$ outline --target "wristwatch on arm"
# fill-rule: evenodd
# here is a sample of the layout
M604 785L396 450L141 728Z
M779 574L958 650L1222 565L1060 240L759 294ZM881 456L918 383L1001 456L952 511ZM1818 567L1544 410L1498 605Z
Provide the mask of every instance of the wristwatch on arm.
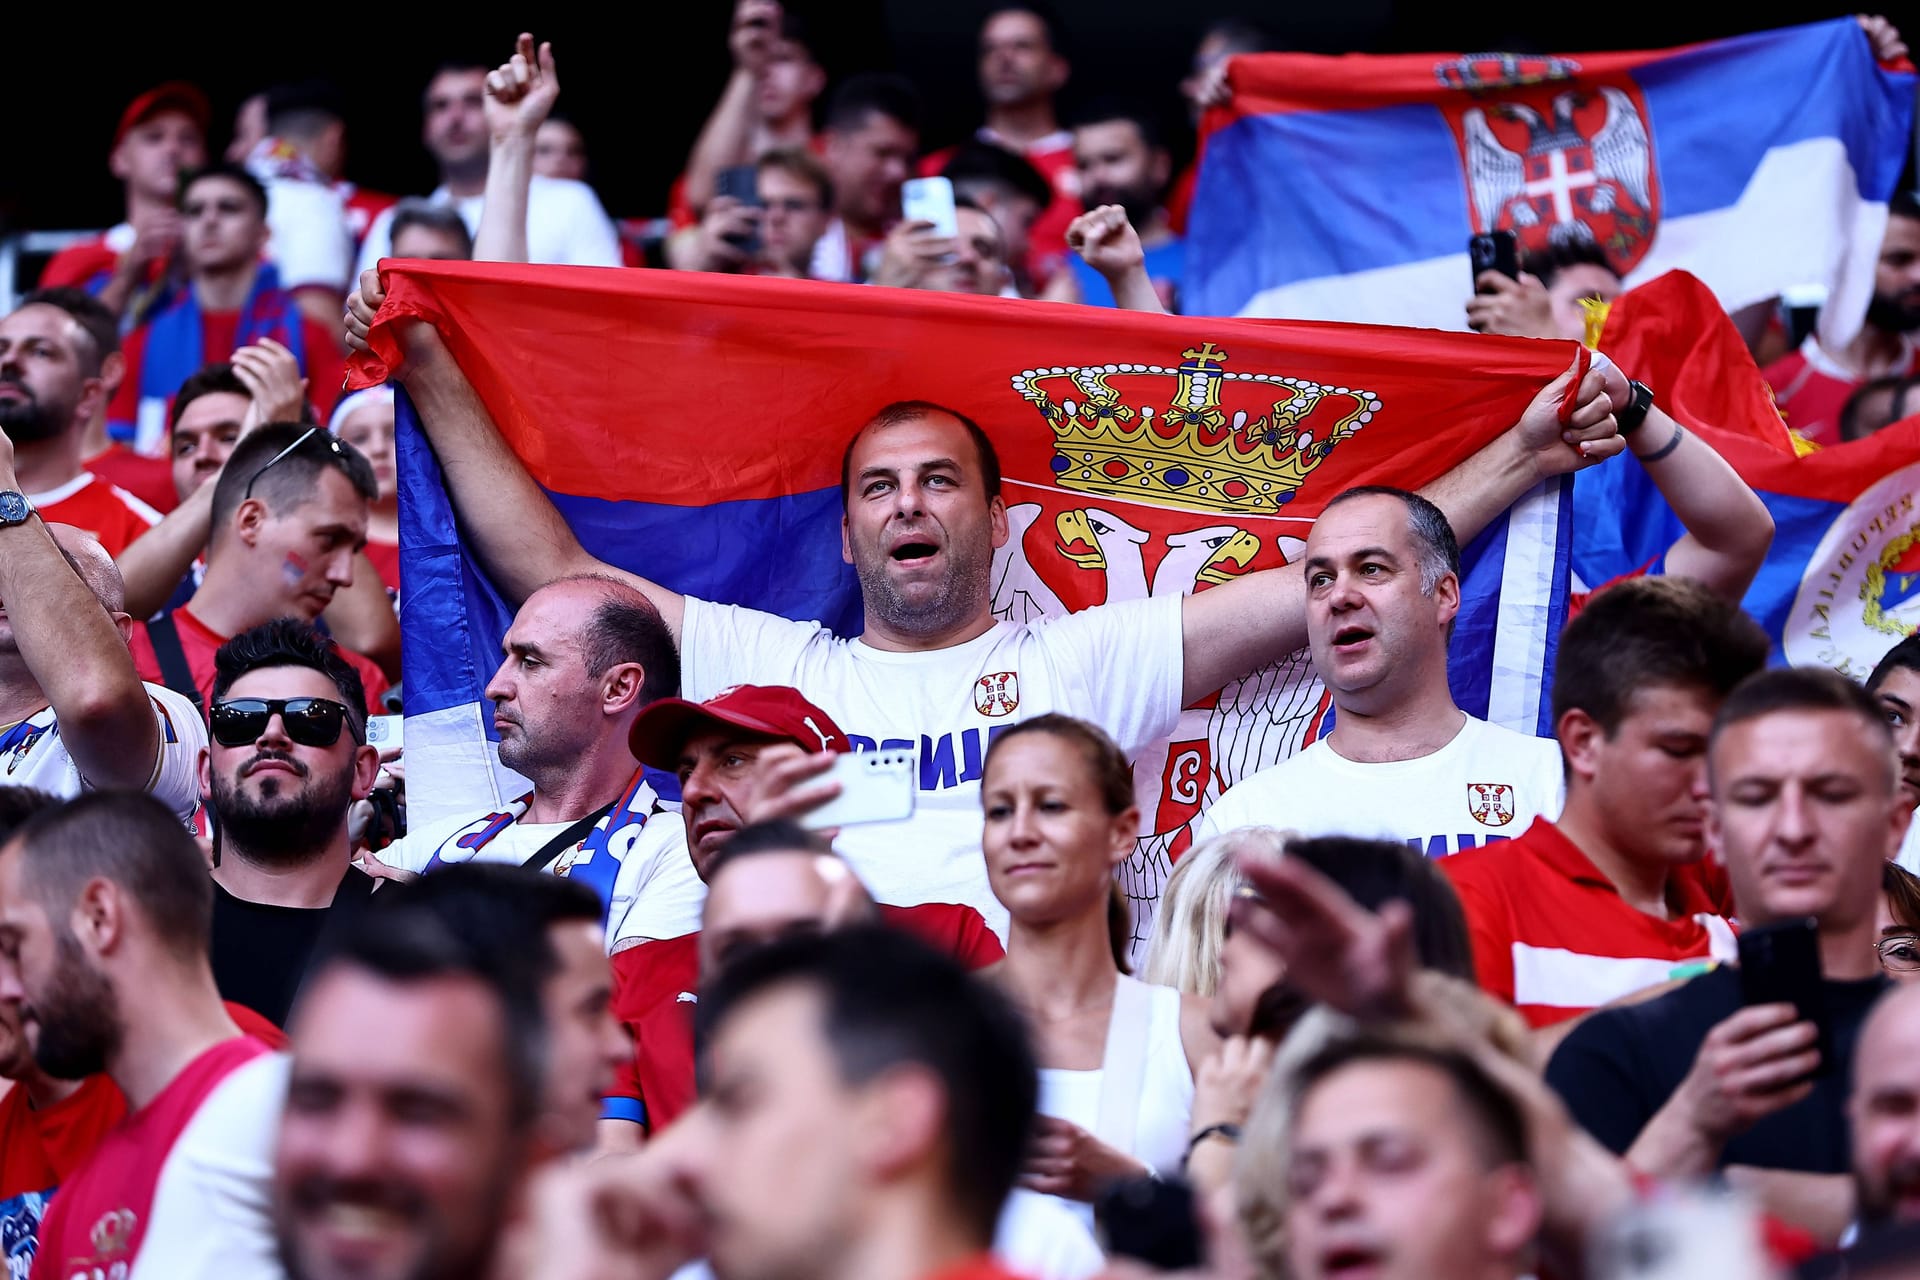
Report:
M26 522L35 512L35 508L19 490L0 490L0 527L18 525Z

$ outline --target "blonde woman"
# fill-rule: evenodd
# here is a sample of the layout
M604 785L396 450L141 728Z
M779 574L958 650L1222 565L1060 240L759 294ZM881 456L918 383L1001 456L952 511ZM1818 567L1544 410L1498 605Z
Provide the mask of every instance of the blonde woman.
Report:
M1234 854L1246 848L1278 853L1288 834L1265 827L1249 827L1222 834L1192 846L1176 863L1164 884L1140 978L1147 983L1169 986L1194 995L1213 997L1219 985L1229 913L1235 891L1241 882L1234 866Z

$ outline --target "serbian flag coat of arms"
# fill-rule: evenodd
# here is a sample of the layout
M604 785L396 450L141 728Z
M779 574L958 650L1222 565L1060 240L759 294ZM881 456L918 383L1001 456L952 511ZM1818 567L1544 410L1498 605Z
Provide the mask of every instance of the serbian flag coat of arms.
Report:
M438 328L510 447L592 555L680 592L859 634L863 615L860 583L842 557L841 455L860 426L891 401L932 400L979 422L1001 455L1009 537L992 558L988 588L995 618L1016 625L1104 603L1197 592L1297 559L1315 515L1330 497L1355 483L1422 487L1497 438L1576 356L1577 344L1352 326L1167 316L906 290L671 272L396 260L385 265L389 296L371 337L376 353L395 358L394 317L424 317ZM403 395L398 416L406 724L414 821L497 807L525 784L498 777L486 687L513 611L482 570L462 528L514 513L454 511L434 454ZM1558 478L1527 494L1469 545L1451 669L1456 699L1469 712L1531 733L1547 729L1545 688L1567 603L1570 502ZM1330 702L1304 651L1199 701L1135 754L1145 841L1129 876L1141 927L1198 808L1240 777L1287 757L1323 732ZM969 742L919 739L921 808L963 807L977 842L979 761L992 730L1034 712L1019 672L988 672L953 713L974 726ZM853 737L864 732L834 707L835 689L804 689ZM1093 670L1090 682L1139 682L1141 671ZM362 361L359 381L385 376L379 361Z
M1198 314L1280 316L1462 329L1472 279L1466 243L1474 233L1513 231L1523 254L1571 241L1602 248L1631 286L1681 267L1701 278L1730 312L1798 285L1826 286L1821 335L1836 345L1855 333L1869 302L1888 198L1899 180L1912 120L1915 80L1911 66L1879 67L1858 23L1843 19L1660 51L1551 55L1248 55L1229 63L1230 103L1209 111L1188 233L1189 309Z

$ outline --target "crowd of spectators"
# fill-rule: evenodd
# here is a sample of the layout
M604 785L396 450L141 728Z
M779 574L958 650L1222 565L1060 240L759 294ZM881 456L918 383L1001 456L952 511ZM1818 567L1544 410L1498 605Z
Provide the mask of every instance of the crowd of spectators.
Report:
M1611 360L1548 381L1504 434L1420 490L1356 486L1328 500L1294 560L1185 596L1114 602L1028 625L994 617L986 582L1007 517L995 447L968 417L913 400L847 425L841 503L865 616L858 637L683 593L591 555L506 444L444 334L423 319L391 323L390 386L342 391L385 295L382 259L423 258L725 273L1179 314L1192 181L1143 103L1092 91L1060 105L1075 71L1059 20L1043 5L987 5L978 32L979 129L929 153L915 83L889 71L829 79L808 28L774 0L737 0L727 38L733 67L674 185L661 236L602 208L552 47L524 33L499 65L444 64L421 89L436 190L400 200L348 182L342 90L321 81L279 84L243 104L224 152L203 90L173 81L133 97L110 144L125 220L57 254L0 324L0 1239L14 1277L784 1277L807 1280L1515 1278L1884 1274L1920 1247L1920 635L1893 636L1866 681L1781 661L1742 601L1768 559L1774 518L1732 465ZM1547 695L1553 735L1531 737L1462 711L1448 681L1464 544L1540 481L1602 465L1642 468L1684 530L1646 569L1576 598ZM408 825L394 387L405 387L477 563L514 611L487 692L500 761L528 784L511 804ZM1133 760L1222 684L1304 651L1331 698L1332 728L1300 752L1211 796L1164 887L1141 955L1116 875L1143 831ZM1789 424L1811 446L1859 440L1920 407L1920 202L1892 199L1865 325L1831 349L1778 306L1735 317ZM912 742L971 724L982 675L1019 671L1023 695L965 779L890 824L825 820L876 726ZM1582 340L1623 277L1600 245L1575 241L1472 281L1464 321L1481 333ZM1228 96L1227 59L1273 46L1247 24L1199 29L1184 94L1195 116ZM1859 19L1882 62L1906 56L1885 19Z

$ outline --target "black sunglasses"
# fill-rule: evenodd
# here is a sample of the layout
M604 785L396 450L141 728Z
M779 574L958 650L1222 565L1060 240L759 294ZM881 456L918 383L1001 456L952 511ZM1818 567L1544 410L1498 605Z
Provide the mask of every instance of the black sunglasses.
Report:
M314 696L285 699L236 698L215 703L209 719L211 736L218 745L230 748L244 746L257 741L274 715L280 716L288 737L297 744L313 747L329 747L337 742L344 724L357 744L363 740L346 705Z

